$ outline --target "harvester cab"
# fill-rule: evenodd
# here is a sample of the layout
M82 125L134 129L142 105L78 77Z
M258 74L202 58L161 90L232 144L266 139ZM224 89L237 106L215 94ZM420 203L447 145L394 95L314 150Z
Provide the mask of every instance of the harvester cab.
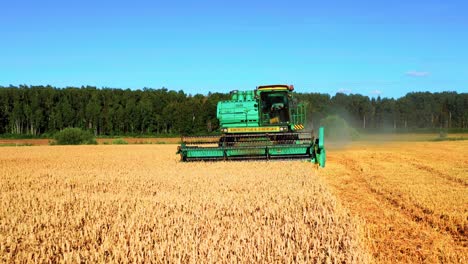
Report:
M184 136L177 152L181 157L181 161L218 160L293 159L307 159L324 167L326 159L324 144L324 129L321 127L317 138L312 131L304 131L306 124L306 116L305 105L296 101L293 92L293 86L283 85L267 85L258 87L252 91L232 91L230 100L217 102L217 116L220 126L221 136Z
M260 103L262 106L262 123L265 125L284 123L286 124L290 122L289 104L288 99L288 94L284 92L278 92L272 91L274 92L266 92L260 93Z

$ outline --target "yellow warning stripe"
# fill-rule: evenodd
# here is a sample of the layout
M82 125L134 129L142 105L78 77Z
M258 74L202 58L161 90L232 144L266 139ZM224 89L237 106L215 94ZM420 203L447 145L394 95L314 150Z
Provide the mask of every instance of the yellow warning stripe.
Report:
M276 126L272 127L254 127L228 128L227 131L229 133L237 133L254 132L278 132L280 131L280 127Z
M298 125L294 125L294 129L296 130L300 130L304 129L304 126L301 124L296 124Z

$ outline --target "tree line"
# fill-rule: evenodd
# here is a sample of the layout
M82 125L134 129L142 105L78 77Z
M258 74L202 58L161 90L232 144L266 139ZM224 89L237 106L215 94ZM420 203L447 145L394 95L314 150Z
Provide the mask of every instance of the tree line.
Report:
M216 132L219 126L216 116L217 101L230 99L229 93L215 93L190 95L180 91L175 91L164 88L156 89L146 88L139 90L104 88L100 89L91 86L58 88L50 86L21 86L0 87L0 134L9 134L38 136L43 134L50 135L67 127L77 127L91 131L96 135L148 135L152 134L165 135L188 134ZM339 115L346 119L353 127L364 130L396 130L418 128L468 128L468 93L446 92L438 93L414 92L397 99L389 98L372 98L357 94L345 94L339 93L333 96L319 93L301 93L295 94L299 101L307 104L307 113L311 123L315 126L320 125L320 119L330 115Z

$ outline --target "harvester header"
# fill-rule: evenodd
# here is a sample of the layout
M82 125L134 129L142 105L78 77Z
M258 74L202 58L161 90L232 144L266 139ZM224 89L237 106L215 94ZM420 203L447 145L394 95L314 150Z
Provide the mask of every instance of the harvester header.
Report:
M249 91L232 91L230 100L217 102L217 117L219 121L221 136L182 137L182 143L178 150L182 161L203 160L268 159L308 159L324 167L326 158L323 140L323 128L319 128L319 135L317 139L312 131L304 131L306 124L306 114L305 105L297 102L293 93L294 87L290 85L263 85Z

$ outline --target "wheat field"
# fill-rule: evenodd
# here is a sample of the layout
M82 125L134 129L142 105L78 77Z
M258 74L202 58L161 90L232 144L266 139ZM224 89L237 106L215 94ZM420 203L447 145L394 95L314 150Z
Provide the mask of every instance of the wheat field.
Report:
M365 243L363 224L338 202L312 164L304 162L254 162L180 163L175 153L175 145L100 145L96 146L42 146L1 148L0 165L0 262L94 262L225 263L239 262L288 263L296 262L309 263L365 263L372 260Z
M176 145L29 146L0 148L0 262L90 262L223 263L234 262L291 263L466 263L468 259L468 142L380 142L355 142L339 148L329 145L327 168L317 170L311 163L286 161L270 162L219 162L181 163L175 153Z

